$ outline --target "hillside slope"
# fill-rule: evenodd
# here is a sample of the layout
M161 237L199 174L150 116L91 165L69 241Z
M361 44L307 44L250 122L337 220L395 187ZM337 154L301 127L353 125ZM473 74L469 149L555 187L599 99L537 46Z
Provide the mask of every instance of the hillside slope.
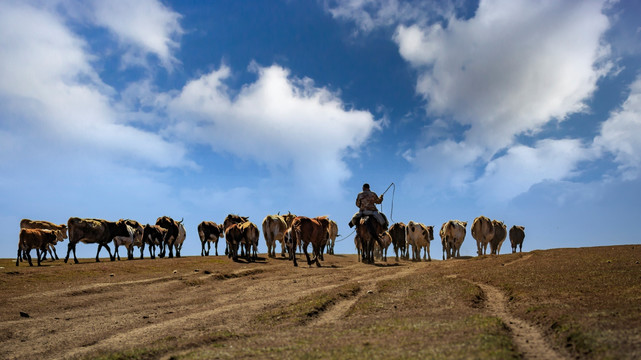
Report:
M641 245L547 250L527 253L427 262L389 261L367 266L358 262L355 255L326 256L321 268L302 266L295 268L288 260L264 258L255 263L233 263L225 257L198 257L110 262L84 259L77 265L45 261L43 267L15 266L15 260L0 260L0 358L110 358L187 358L191 359L260 357L265 358L466 358L641 358Z

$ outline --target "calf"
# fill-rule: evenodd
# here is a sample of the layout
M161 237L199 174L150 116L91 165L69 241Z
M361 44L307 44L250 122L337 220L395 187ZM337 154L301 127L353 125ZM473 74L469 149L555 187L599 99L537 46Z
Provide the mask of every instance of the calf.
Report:
M525 235L524 230L524 226L519 226L515 225L510 229L509 234L509 236L511 244L512 249L512 253L516 253L516 249L518 245L519 247L519 251L522 252L522 246L524 239Z
M52 261L59 258L56 251L55 244L63 241L68 237L67 232L67 225L65 224L58 225L48 221L42 221L26 219L22 219L20 223L20 229L42 229L51 230L55 231L56 237L56 242L48 244L47 249L49 252ZM46 256L46 251L43 254L43 261Z
M120 258L118 250L121 245L127 249L127 255L129 260L132 260L134 256L133 254L134 246L139 246L141 254L142 259L144 249L143 236L144 229L141 224L134 220L124 220L129 232L129 236L118 236L114 237L113 241L115 250L114 251L114 255L119 261Z
M392 239L390 234L387 230L381 235L380 242L375 242L374 246L375 256L380 259L381 259L386 262L387 260L387 251L392 242Z
M41 262L40 256L42 252L46 251L48 244L55 244L57 237L55 231L42 229L21 229L19 237L18 251L17 252L16 266L19 266L19 261L23 253L31 266L33 266L30 253L32 249L36 248L37 258L37 265L40 266Z
M98 243L98 248L95 261L99 263L99 253L102 247L106 248L109 254L111 261L115 261L115 257L111 253L108 243L112 241L115 236L129 236L129 231L124 220L113 222L100 219L84 219L73 217L68 220L69 239L68 250L65 260L66 264L72 250L74 257L74 262L78 263L76 255L76 246L78 242L91 243Z

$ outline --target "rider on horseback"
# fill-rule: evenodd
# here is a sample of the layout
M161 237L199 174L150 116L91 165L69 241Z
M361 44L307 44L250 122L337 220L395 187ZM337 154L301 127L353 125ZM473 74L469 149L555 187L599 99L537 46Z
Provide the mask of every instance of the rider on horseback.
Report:
M355 214L349 224L350 228L357 224L361 216L373 216L381 225L386 231L389 224L384 214L378 211L375 205L383 202L383 195L379 196L370 190L369 184L365 183L362 188L364 190L358 194L356 201L356 206L359 207L359 211Z

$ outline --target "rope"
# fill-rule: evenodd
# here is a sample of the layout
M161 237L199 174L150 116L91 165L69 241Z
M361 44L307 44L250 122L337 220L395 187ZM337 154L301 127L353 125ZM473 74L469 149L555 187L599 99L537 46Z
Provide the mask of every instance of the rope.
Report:
M393 185L393 190L392 197L390 213L390 219L392 222L392 223L394 222L393 215L394 200L395 194L395 183L392 182L388 187L381 195L384 195ZM382 202L381 204L381 210L382 208Z
M335 242L339 242L344 240L351 236L356 230L355 228L351 233L347 235L342 237L341 239L337 240L335 240Z

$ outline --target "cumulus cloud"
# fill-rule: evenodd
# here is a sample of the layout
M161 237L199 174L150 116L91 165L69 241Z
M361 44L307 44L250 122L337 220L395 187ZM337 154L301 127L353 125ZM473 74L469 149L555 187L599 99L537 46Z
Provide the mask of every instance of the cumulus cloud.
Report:
M602 42L602 37L609 27L609 20L603 13L603 1L563 2L548 1L538 2L503 0L481 0L475 15L469 19L451 18L444 22L436 22L429 25L399 25L394 37L399 47L399 54L418 71L416 90L425 100L428 114L446 118L465 127L462 140L449 139L413 150L417 155L413 162L419 172L436 164L446 164L440 176L426 178L426 183L433 185L435 179L455 179L455 186L473 184L482 173L486 176L495 171L494 166L517 165L511 160L525 148L515 144L516 135L535 136L549 121L562 121L571 114L587 110L586 102L596 89L598 80L607 74L613 66L608 60L609 47ZM570 161L560 163L568 167L559 174L570 174L577 160L570 157ZM523 179L518 189L526 190L531 186L530 180ZM499 160L506 150L508 158ZM489 183L480 179L476 185Z
M182 145L168 142L157 134L144 131L129 125L122 119L127 115L114 106L114 89L103 83L92 65L93 56L88 52L85 41L66 26L64 19L50 9L35 7L25 3L3 2L0 6L0 41L3 51L0 61L0 99L4 130L23 140L17 142L22 151L43 151L48 155L58 150L64 152L81 146L88 153L99 154L160 167L175 166L194 166L194 163L185 159L186 151Z
M338 195L341 183L351 175L344 158L363 144L374 130L381 127L371 113L347 108L337 95L322 87L316 87L312 79L291 77L288 70L277 65L262 67L254 64L250 67L257 72L258 79L253 83L245 85L235 96L225 85L225 81L231 74L231 68L224 66L188 83L169 105L169 111L176 120L173 132L182 138L208 145L215 151L227 153L265 165L275 173L285 170L291 171L298 182L304 187L322 193Z
M615 156L615 160L619 165L619 170L625 179L630 180L637 178L641 170L641 76L639 76L630 88L630 94L620 109L612 113L607 121L602 124L600 135L595 138L594 143L595 147L603 151L611 152Z

